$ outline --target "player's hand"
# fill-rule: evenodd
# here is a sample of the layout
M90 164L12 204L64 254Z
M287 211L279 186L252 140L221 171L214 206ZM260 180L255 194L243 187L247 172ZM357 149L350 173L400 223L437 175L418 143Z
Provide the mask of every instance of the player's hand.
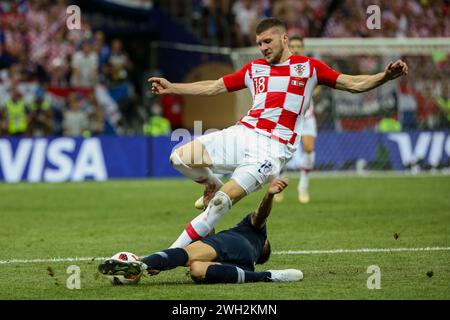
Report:
M147 81L151 83L151 87L152 93L157 95L168 94L172 93L171 89L172 85L169 81L164 78L152 77L147 80Z
M275 179L272 181L270 186L268 190L268 193L273 195L282 192L288 185L288 180L287 178L283 178L281 179Z
M398 61L392 62L386 67L385 71L385 75L387 79L392 80L404 75L408 75L408 67L407 65L404 61L400 60L396 60Z

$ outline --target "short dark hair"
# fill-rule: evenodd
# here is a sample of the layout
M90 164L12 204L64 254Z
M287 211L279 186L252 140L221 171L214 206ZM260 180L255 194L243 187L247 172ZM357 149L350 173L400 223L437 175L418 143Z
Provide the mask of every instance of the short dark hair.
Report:
M258 260L256 263L259 264L263 264L269 260L271 253L271 246L269 241L268 238L264 244L262 251Z
M278 19L273 17L269 17L260 21L256 27L256 35L258 35L271 28L276 27L286 30L286 26L285 25L282 21Z
M304 43L304 41L303 37L302 37L298 35L294 35L290 37L289 36L289 41L294 40L300 41L300 42Z

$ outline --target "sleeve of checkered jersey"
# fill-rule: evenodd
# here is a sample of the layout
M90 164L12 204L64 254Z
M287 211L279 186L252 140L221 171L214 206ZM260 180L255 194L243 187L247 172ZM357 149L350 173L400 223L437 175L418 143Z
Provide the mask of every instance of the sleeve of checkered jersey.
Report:
M246 72L250 69L251 63L248 63L240 70L232 74L226 75L223 78L224 83L226 88L228 92L231 92L239 90L246 88L245 79Z
M335 88L337 78L341 73L332 69L322 61L315 59L311 59L313 62L314 67L316 71L317 76L319 85L325 85L329 87Z

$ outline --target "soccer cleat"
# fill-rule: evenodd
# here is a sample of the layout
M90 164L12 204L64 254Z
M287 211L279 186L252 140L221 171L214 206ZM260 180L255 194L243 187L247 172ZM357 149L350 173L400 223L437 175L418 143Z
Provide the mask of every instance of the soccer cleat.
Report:
M209 184L205 184L205 188L203 196L196 200L195 205L194 203L195 208L200 210L204 210L206 206L205 202L205 198L206 199L210 200L218 190L218 188L215 184L211 183L207 183Z
M299 192L298 199L300 203L305 204L309 203L310 202L310 198L309 193L307 188L299 188Z
M302 271L295 269L287 269L283 270L266 270L271 273L271 275L270 280L274 282L286 282L299 281L303 279L303 275Z
M113 259L108 259L101 263L98 267L98 271L102 274L106 276L123 276L127 277L132 276L140 276L147 267L143 262L137 261L124 261Z
M201 210L205 209L204 208L204 198L202 195L200 198L196 200L194 205L196 209Z
M284 198L284 194L281 192L282 193L278 193L274 195L274 201L278 203L282 202Z

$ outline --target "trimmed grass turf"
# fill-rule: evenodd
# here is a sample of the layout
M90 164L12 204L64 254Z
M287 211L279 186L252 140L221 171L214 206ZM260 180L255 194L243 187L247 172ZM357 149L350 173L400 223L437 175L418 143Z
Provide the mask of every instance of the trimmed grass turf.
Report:
M273 255L266 266L258 266L258 270L270 269L299 268L304 272L305 279L298 283L264 283L237 285L194 285L187 276L185 267L169 271L156 276L143 278L139 285L130 287L114 287L104 279L95 277L98 261L20 264L0 264L0 299L450 299L450 251L427 252L355 253L306 255ZM201 187L186 180L142 180L55 184L0 184L0 260L17 259L42 259L56 257L93 257L110 256L119 251L131 251L141 256L168 247L197 212L192 205L202 191ZM450 246L450 178L446 176L422 177L315 179L311 181L312 202L305 206L298 204L296 198L296 179L291 179L283 203L275 205L267 228L273 251L306 250ZM239 202L217 226L218 231L232 226L257 207L264 191L260 191ZM81 268L81 290L68 290L66 268L74 263ZM368 290L366 285L369 275L366 268L371 265L378 265L381 270L381 290ZM54 270L54 277L49 276L47 270L49 266ZM433 277L426 276L428 271L433 271Z

